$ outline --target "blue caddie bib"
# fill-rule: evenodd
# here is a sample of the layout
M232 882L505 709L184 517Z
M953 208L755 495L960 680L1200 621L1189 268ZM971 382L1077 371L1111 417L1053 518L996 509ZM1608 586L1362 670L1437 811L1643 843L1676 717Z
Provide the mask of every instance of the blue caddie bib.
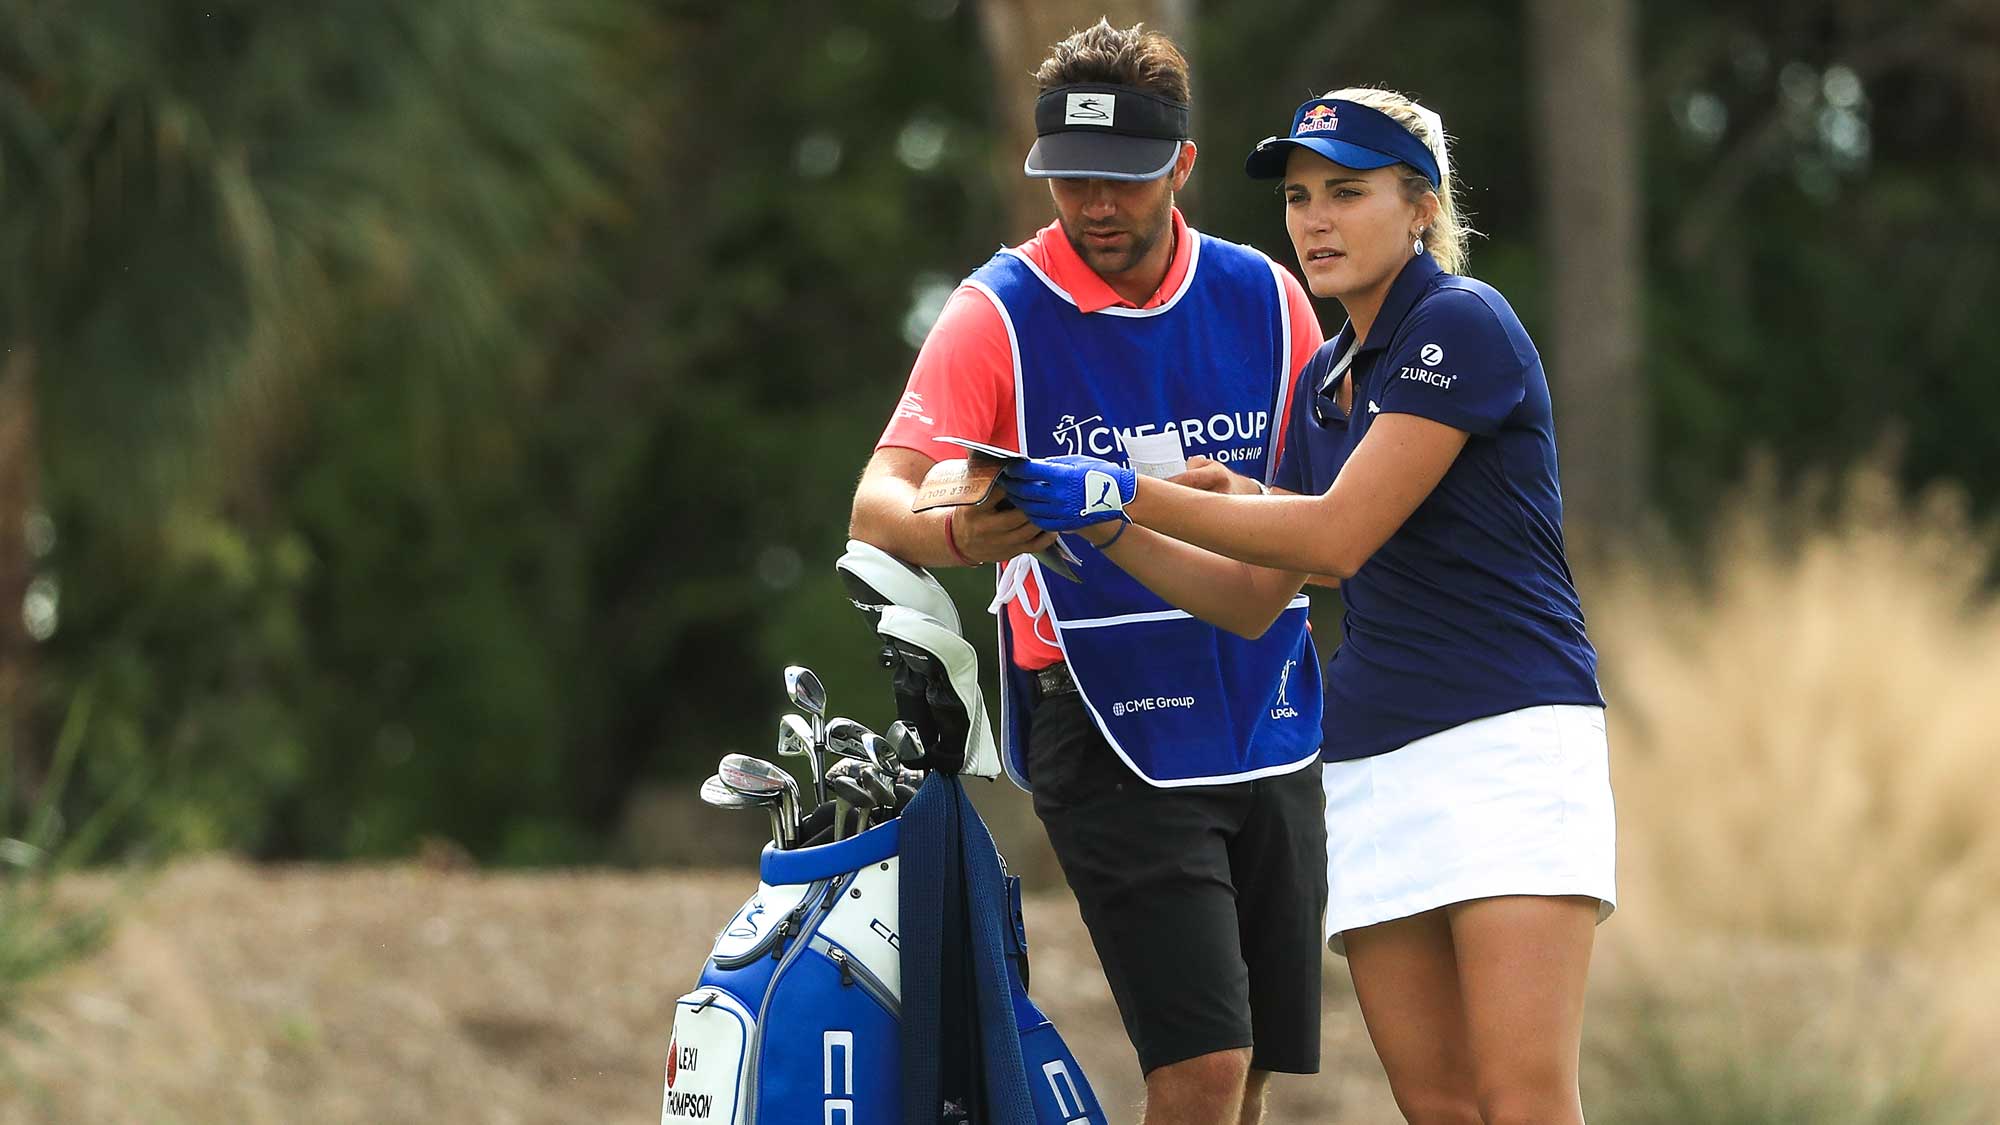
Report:
M1189 232L1193 245L1188 277L1175 297L1153 309L1114 307L1087 314L1018 251L1004 249L968 279L999 308L1014 347L1017 420L1025 453L1040 457L1082 453L1123 463L1125 436L1178 430L1186 455L1206 455L1260 481L1271 478L1270 447L1293 368L1287 307L1276 264L1255 250ZM1081 560L1079 584L1045 572L1026 555L1002 570L1000 607L1019 584L1020 568L1033 567L1044 598L1028 612L1047 618L1089 711L1110 745L1134 771L1154 786L1214 784L1290 772L1316 761L1320 740L1321 672L1307 629L1307 599L1301 593L1261 638L1251 641L1204 623L1156 596L1077 535L1066 540ZM1025 749L1029 705L1026 674L1003 659L1003 762L1017 784L1030 788ZM1006 612L1000 612L1001 654L1013 652Z

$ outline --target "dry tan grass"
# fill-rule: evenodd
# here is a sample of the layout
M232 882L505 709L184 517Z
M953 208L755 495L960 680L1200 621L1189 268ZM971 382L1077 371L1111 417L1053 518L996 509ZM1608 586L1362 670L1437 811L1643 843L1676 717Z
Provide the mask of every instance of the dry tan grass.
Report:
M1803 1117L1716 1114L1703 1120L1986 1120L2000 1094L1991 1063L2000 1040L2000 823L2000 610L1984 585L1994 558L1993 537L1970 524L1957 494L1943 489L1904 504L1884 472L1854 474L1834 494L1823 488L1780 500L1768 482L1748 488L1704 557L1682 568L1657 555L1610 565L1588 594L1593 634L1603 654L1619 819L1621 914L1605 929L1594 1019L1608 1031L1594 1053L1600 1078L1653 1064L1723 1089L1717 1097L1789 1105ZM1798 1108L1820 1086L1836 1090L1835 1102ZM1935 1118L1902 1108L1931 1098Z
M1653 559L1616 566L1590 605L1592 628L1604 655L1620 822L1621 876L1630 900L1663 923L1798 940L1943 953L1990 945L2000 894L2000 611L1981 585L1992 558L1990 539L1970 528L1953 493L1938 491L1913 508L1900 505L1885 475L1869 471L1851 478L1832 521L1811 528L1812 498L1774 505L1767 488L1755 490L1724 525L1699 582Z

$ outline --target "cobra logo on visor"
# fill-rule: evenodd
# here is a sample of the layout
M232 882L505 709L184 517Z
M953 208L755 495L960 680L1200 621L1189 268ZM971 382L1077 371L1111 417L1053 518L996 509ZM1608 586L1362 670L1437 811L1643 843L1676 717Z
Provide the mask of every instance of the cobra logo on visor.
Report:
M1089 126L1110 127L1114 125L1116 104L1115 96L1103 93L1072 93L1067 95L1063 124L1067 126L1082 125Z

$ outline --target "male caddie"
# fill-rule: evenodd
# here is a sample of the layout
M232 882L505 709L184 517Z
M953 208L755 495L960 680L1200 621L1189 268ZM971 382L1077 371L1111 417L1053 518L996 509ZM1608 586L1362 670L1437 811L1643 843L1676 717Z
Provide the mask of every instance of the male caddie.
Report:
M934 462L965 455L940 437L970 438L1037 456L1084 455L1124 462L1128 440L1163 440L1264 483L1278 463L1282 424L1298 372L1322 340L1301 285L1258 251L1198 234L1173 205L1194 164L1186 60L1164 35L1100 23L1057 44L1038 72L1037 136L1025 173L1048 180L1057 219L1024 244L1000 252L963 282L942 310L855 494L851 534L921 566L1000 564L1001 652L1007 656L1002 721L1008 773L1029 790L1080 907L1147 1081L1146 1125L1257 1123L1268 1073L1318 1070L1321 918L1326 892L1318 761L1320 684L1302 596L1272 619L1244 620L1237 600L1203 599L1204 576L1245 566L1164 538L1128 574L1094 548L1116 534L1153 535L1119 521L1070 537L1080 583L1044 571L1032 555L1053 542L1002 500L913 514L914 491Z

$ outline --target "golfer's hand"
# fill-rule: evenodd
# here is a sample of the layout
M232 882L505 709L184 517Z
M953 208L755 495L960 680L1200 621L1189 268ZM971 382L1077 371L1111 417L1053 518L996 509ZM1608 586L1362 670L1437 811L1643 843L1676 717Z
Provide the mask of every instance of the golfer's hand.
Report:
M1136 477L1132 469L1087 456L1069 455L1051 459L1034 459L1012 464L999 477L1010 498L1036 525L1047 531L1074 531L1102 522L1125 519L1124 506L1136 496Z
M1054 544L1055 533L1041 531L1017 506L998 507L1007 498L997 488L981 504L950 508L953 538L960 552L975 563L986 563L1006 560L1020 554L1037 552Z
M1204 456L1197 455L1188 459L1188 470L1168 479L1172 483L1219 494L1256 494L1262 491L1255 480L1226 468L1223 464Z

